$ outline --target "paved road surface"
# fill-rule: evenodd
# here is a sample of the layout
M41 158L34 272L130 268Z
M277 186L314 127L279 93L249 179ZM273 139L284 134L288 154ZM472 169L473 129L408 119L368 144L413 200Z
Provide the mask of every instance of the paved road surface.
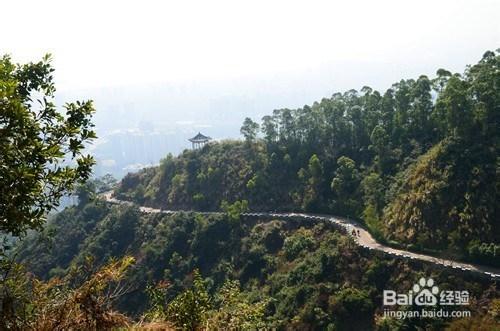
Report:
M374 239L371 234L362 227L356 221L329 215L324 215L300 213L284 213L262 212L249 212L241 215L249 217L272 217L284 219L289 218L303 218L301 219L328 221L332 222L339 226L344 228L350 236L354 230L356 234L354 238L359 245L368 249L381 251L394 256L410 259L415 259L429 262L451 268L463 271L476 272L484 274L492 278L500 279L500 270L495 268L449 260L393 248L381 244ZM157 213L172 214L186 211L178 210L167 210L151 208L152 207L138 206L141 212L149 214ZM112 196L112 191L101 194L105 200L113 204L134 205L132 202L119 200ZM222 214L219 212L197 212L205 215L215 214Z

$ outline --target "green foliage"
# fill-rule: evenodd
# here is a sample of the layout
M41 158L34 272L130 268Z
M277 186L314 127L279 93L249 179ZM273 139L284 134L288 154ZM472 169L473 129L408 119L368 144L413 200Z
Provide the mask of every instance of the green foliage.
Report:
M226 141L165 158L158 167L127 175L115 191L118 197L153 206L184 209L223 210L224 214L206 216L184 213L173 215L141 215L137 207L105 205L95 194L110 189L114 181L90 182L76 188L80 205L65 210L50 220L45 230L18 246L19 258L43 278L73 276L79 271L92 276L88 279L74 278L71 283L54 280L32 284L20 266L4 264L1 268L10 270L2 285L2 323L16 326L21 315L21 328L53 329L55 320L72 328L98 328L125 325L123 315L118 321L110 317L108 301L102 299L109 280L120 282L125 266L114 261L96 273L81 269L90 254L100 266L114 258L134 254L141 263L131 271L131 280L151 298L148 312L144 294L136 290L119 303L136 314L145 313L148 320L167 319L180 329L200 329L208 323L215 328L253 329L257 328L328 329L434 329L445 327L445 321L397 321L380 318L380 301L375 292L388 287L402 292L424 273L452 288L468 289L477 298L477 318L449 323L451 329L494 325L498 320L498 292L477 279L459 279L450 271L426 267L415 263L374 256L324 224L300 224L275 220L264 225L239 221L246 210L303 210L363 218L370 231L378 238L423 250L433 248L476 262L499 265L499 199L500 56L494 52L486 52L481 60L460 75L439 69L434 80L422 75L416 79L401 80L382 93L365 86L360 91L350 90L297 109L277 109L262 118L260 128L265 137L257 139L259 124L246 117L241 130L246 142ZM0 62L0 232L18 235L42 225L46 212L56 206L62 194L75 190L75 184L88 178L93 159L83 153L84 144L95 138L90 119L94 111L91 101L65 104L65 114L58 113L53 102L54 88L49 56L39 63L16 66L5 56ZM167 287L146 287L166 279ZM197 267L208 277L205 283L200 277ZM66 289L76 283L83 285L74 291ZM194 285L186 290L185 283L192 280ZM488 303L492 314L483 312ZM239 279L239 285L226 279Z
M373 130L370 137L372 144L369 148L377 154L374 158L374 166L380 174L386 174L392 171L391 167L393 159L393 153L390 147L389 135L387 133L385 128L381 125L377 125Z
M358 189L360 181L360 176L354 161L347 157L341 156L337 162L338 167L331 183L331 188L334 193L335 200L334 201L334 210L338 210L338 212L345 215L356 216L357 212L359 209Z
M166 318L173 323L177 327L183 330L197 330L203 325L207 319L211 304L210 299L205 287L204 283L198 270L193 271L193 287L182 293L169 303L166 312Z
M329 299L329 308L335 319L335 324L342 330L368 330L373 328L373 320L371 317L373 313L374 306L367 291L361 290L354 288L345 288Z
M74 194L78 199L79 206L84 206L97 198L97 195L111 190L117 182L115 178L112 175L108 174L101 177L89 179L85 182L81 184L77 185Z
M363 211L363 218L369 230L374 237L379 240L383 240L383 236L382 229L381 231L383 225L381 221L379 213L377 211L375 206L371 204L367 204L364 210Z
M248 202L247 200L237 201L231 204L224 200L221 204L221 210L228 215L228 217L232 220L238 221L240 218L241 214L247 212L248 210Z
M361 184L361 188L364 196L365 206L371 205L377 213L381 213L383 208L385 204L385 186L383 180L380 175L374 172L369 174L364 177Z
M319 329L335 327L339 329L352 325L366 330L379 318L382 308L378 294L382 289L392 289L404 293L424 273L435 279L437 283L469 291L483 305L499 294L496 290L486 290L490 283L486 280L456 274L452 271L377 255L361 249L348 237L337 232L332 224L277 220L258 220L254 222L235 222L225 214L202 215L191 213L180 213L175 215L153 214L137 214L135 208L122 206L110 207L97 199L84 206L68 208L49 222L51 240L43 238L47 233L32 237L19 248L19 258L30 269L46 280L51 272L64 277L69 274L83 276L94 273L91 269L79 267L88 265L87 256L94 255L93 265L106 265L110 253L118 258L132 254L138 262L128 273L127 283L133 284L132 292L123 294L114 307L133 316L144 316L144 321L161 327L194 328L225 329L224 324L244 329L268 328ZM203 281L191 271L198 268L205 277ZM432 321L422 324L432 329ZM240 281L238 285L228 279Z
M249 300L245 294L241 292L239 281L226 281L217 294L215 301L219 308L211 312L207 324L207 330L252 330L263 329L266 327L265 320L265 308L269 300L260 301L254 303Z
M260 127L263 134L263 140L256 139L256 123L247 118L243 126L246 142L223 141L199 151L187 151L177 157L168 157L159 168L151 168L126 177L118 189L119 197L155 206L184 209L218 210L223 201L248 201L249 208L255 210L296 210L332 214L362 219L374 235L389 242L396 241L420 250L432 247L461 258L469 257L465 248L471 240L497 244L500 240L499 211L498 207L500 182L499 135L500 130L499 59L498 52L486 52L481 61L457 75L440 68L433 79L423 75L415 79L401 80L382 93L365 86L360 91L350 90L297 109L277 109L262 118Z
M458 250L466 247L471 240L478 240L484 242L498 242L500 235L500 226L494 221L498 216L498 192L495 187L496 171L491 165L495 157L490 149L480 145L470 145L461 139L451 138L443 141L424 154L408 171L405 183L401 185L395 199L386 207L384 216L388 221L384 227L385 237L404 242L413 243L421 247L453 247ZM468 255L464 250L456 252L461 256ZM482 261L490 263L499 263L494 260L487 261L483 259Z
M197 330L201 329L214 330L224 329L231 330L252 330L266 327L264 320L266 306L270 300L250 302L246 294L241 293L239 281L226 281L213 297L209 296L199 272L195 269L193 287L184 291L176 297L166 306L166 287L164 282L155 287L147 286L146 290L150 303L150 309L143 315L144 319L153 322L160 322L167 321L179 329L186 330Z
M296 258L301 254L306 252L314 246L314 239L311 232L305 229L301 228L298 232L291 236L285 239L283 247L284 252L285 256L288 260L292 260Z
M251 142L254 141L257 136L257 133L259 129L259 124L253 121L250 118L246 117L244 121L242 126L240 130L241 133L244 137L247 142Z
M95 183L90 180L86 182L77 186L75 190L75 193L78 199L78 202L79 206L84 206L88 204L91 200L95 199L96 195L96 191L97 189Z
M144 314L144 318L149 321L160 321L166 319L166 313L165 311L167 290L169 284L165 282L159 282L155 287L150 284L146 286L145 291L148 297L149 308Z
M79 246L85 238L92 235L98 222L100 222L109 212L109 206L99 200L95 200L79 208L73 207L68 208L50 218L44 230L38 234L38 240L23 240L19 248L21 252L19 258L24 259L22 252L25 251L36 250L38 254L34 259L30 269L37 274L43 274L47 272L52 261L57 261L57 265L65 270L69 265L73 256L78 253L81 248Z
M301 198L301 207L305 210L317 210L321 203L323 180L324 176L323 169L321 162L316 154L313 154L309 160L307 170L301 168L298 173L298 177L303 183L303 192L300 194Z
M39 229L44 222L46 214L56 206L63 195L72 191L76 183L83 182L89 177L94 161L92 157L84 153L85 144L96 138L91 118L95 110L91 101L68 103L64 105L65 113L58 112L54 102L55 87L53 81L53 70L50 55L46 55L40 62L15 66L7 55L0 59L0 232L20 236L30 229Z
M473 261L479 261L480 263L487 264L500 265L500 245L492 243L482 243L476 239L469 242L467 249L468 258Z

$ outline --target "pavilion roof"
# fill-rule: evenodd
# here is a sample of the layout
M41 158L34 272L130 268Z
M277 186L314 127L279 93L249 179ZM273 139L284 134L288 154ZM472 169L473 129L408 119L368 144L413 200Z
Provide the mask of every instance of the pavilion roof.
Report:
M206 136L202 134L199 132L197 135L192 138L189 139L189 141L194 142L200 142L207 141L211 139L211 137Z

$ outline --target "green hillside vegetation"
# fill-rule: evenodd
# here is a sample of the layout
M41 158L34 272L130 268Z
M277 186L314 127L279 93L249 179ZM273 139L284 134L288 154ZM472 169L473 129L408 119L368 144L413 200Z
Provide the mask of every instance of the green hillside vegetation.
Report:
M49 61L14 67L6 56L0 63L1 83L9 97L1 99L0 109L13 117L0 128L7 138L0 140L0 146L9 156L2 164L0 175L18 193L15 200L5 188L0 203L8 207L1 238L8 238L0 250L0 329L31 330L141 328L200 330L233 329L324 330L491 330L500 325L500 304L496 281L482 274L462 271L364 249L333 224L300 219L252 218L240 214L247 209L269 211L302 211L331 214L359 219L378 239L389 244L500 267L499 197L500 69L498 52L486 52L481 60L458 75L439 69L436 77L401 80L382 94L368 87L335 94L311 105L296 109L277 109L257 123L247 117L241 129L245 141L217 141L198 150L187 150L178 156L167 155L160 165L127 175L115 188L116 197L142 205L189 211L169 215L162 213L142 214L137 205L112 205L96 195L114 185L112 179L89 181L75 190L80 202L54 215L44 227L45 211L57 205L61 195L67 193L88 176L94 159L83 154L83 145L95 138L90 117L94 111L91 102L68 104L66 114L59 114L51 101L54 91ZM389 319L383 317L382 293L385 288L406 294L420 277L434 278L440 289L467 290L471 296L471 319ZM41 102L40 114L31 108L31 93L49 97ZM11 250L9 234L22 235L30 233ZM191 210L224 211L218 214L200 214ZM72 167L63 163L64 156L75 159ZM35 163L24 160L35 150ZM29 133L21 131L26 121Z
M395 320L382 318L381 294L383 289L393 289L406 293L417 279L424 275L431 276L443 288L469 290L473 298L471 307L477 323L491 326L498 322L495 316L498 292L486 277L469 274L456 274L452 271L420 262L392 258L360 248L351 238L337 231L330 224L292 220L234 218L229 214L204 216L194 213L184 213L172 215L156 214L140 214L135 207L113 206L99 200L79 206L68 208L54 217L43 232L23 242L18 251L18 257L28 269L43 279L64 279L74 274L71 283L76 292L94 298L97 294L88 295L88 284L96 278L86 279L93 273L91 265L106 265L111 258L126 259L127 266L134 261L121 279L126 282L120 287L129 289L111 306L137 320L141 315L143 322L167 322L173 327L184 329L218 329L232 326L244 329L267 328L311 330L324 329L332 330L411 329L418 326L440 328L450 325L451 320L437 319L419 319ZM116 313L112 317L98 315L100 323L110 323L124 320L133 323L130 319ZM113 262L115 267L126 268L118 262ZM59 296L72 298L76 295Z
M149 168L125 177L116 192L118 197L143 204L170 209L218 210L223 201L247 200L251 210L297 210L328 213L362 220L374 235L381 240L416 250L438 250L446 256L500 266L500 194L500 159L498 155L500 127L500 55L487 51L478 63L467 68L463 74L456 74L440 69L434 79L423 76L398 82L383 93L364 86L360 92L353 90L335 94L311 105L296 109L277 109L257 123L247 117L241 129L246 141L224 141L207 145L201 150L187 150L177 157L170 155L157 168Z

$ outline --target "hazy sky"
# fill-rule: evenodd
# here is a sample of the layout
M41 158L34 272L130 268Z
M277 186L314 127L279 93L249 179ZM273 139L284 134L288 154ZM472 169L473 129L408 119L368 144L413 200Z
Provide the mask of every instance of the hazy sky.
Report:
M465 64L475 62L485 50L500 47L500 0L366 1L270 1L203 0L199 1L111 1L107 0L63 1L17 0L2 2L0 53L10 53L16 61L36 60L45 52L53 52L59 90L144 84L163 82L196 82L242 80L248 81L293 76L314 75L329 69L340 74L335 79L343 86L342 80L353 71L349 83L354 83L356 88L368 83L376 85L419 72L434 71L439 67L462 71ZM357 69L371 68L365 78Z

